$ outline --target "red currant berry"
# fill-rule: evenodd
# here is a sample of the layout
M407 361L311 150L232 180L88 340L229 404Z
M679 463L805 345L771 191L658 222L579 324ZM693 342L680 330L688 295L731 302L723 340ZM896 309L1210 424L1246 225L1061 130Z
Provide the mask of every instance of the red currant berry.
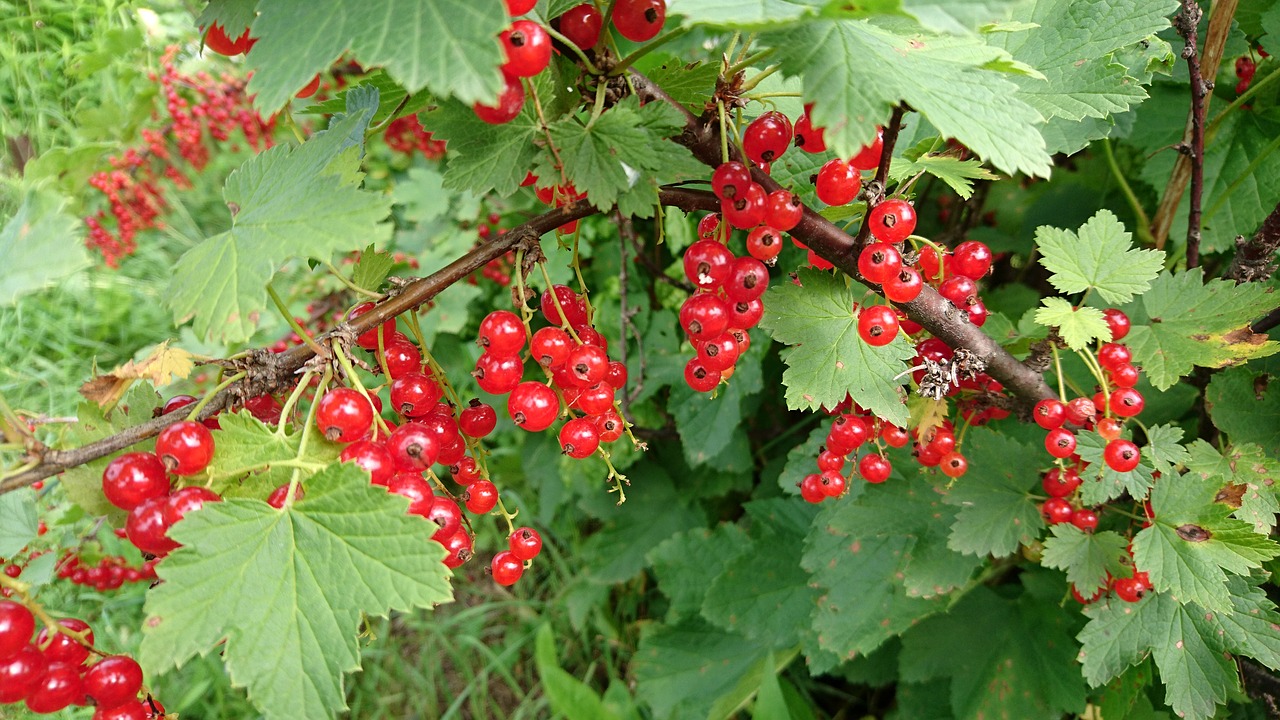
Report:
M44 671L47 663L43 656L35 647L25 644L17 653L6 659L0 659L0 705L19 702L26 698Z
M554 296L551 290L543 292L540 301L540 308L545 318L554 325L560 326L564 322L576 329L586 325L588 321L586 305L582 298L565 285L554 285Z
M142 503L129 512L126 522L126 531L128 539L141 551L161 557L180 546L166 535L170 527L166 517L167 498L153 498Z
M164 520L170 527L180 521L190 513L200 509L208 502L220 502L222 497L210 489L200 486L193 486L180 489L169 495L166 501L164 511Z
M479 119L488 124L504 124L509 122L519 115L523 107L525 99L524 86L519 78L504 74L504 88L498 97L496 105L490 106L477 102L472 107L473 111Z
M827 449L823 449L819 454L817 458L817 465L819 470L823 472L830 471L841 472L846 462L846 456L837 454Z
M406 422L390 433L385 442L385 446L397 470L403 472L423 472L435 463L440 453L442 444L436 433L423 422Z
M374 413L372 405L362 393L351 388L340 387L329 390L317 404L316 415L317 426L325 437L332 442L349 443L359 439L368 433L372 427Z
M318 73L312 80L295 94L295 97L301 99L305 99L314 95L319 88L321 76Z
M430 485L419 472L406 472L397 473L391 477L386 486L388 492L407 498L410 502L405 513L426 518L429 514L435 500L434 493Z
M626 365L620 361L611 361L608 365L604 382L614 389L622 389L627 383L629 373Z
M1070 522L1079 529L1086 532L1091 532L1095 530L1098 524L1098 516L1094 510L1087 508L1082 508L1077 510L1073 511Z
M625 426L621 417L616 411L610 409L604 413L594 416L593 419L596 424L600 435L600 439L602 443L611 443L621 438L625 431Z
M963 455L958 452L953 450L943 455L940 460L939 467L944 475L951 478L957 478L963 475L967 472L967 460Z
M1130 320L1124 312L1114 308L1110 308L1103 310L1104 317L1111 331L1111 342L1118 342L1124 338L1128 333L1130 329Z
M204 38L204 46L218 54L231 57L247 52L252 43L249 37L249 28L245 29L240 37L233 41L229 37L222 26L216 23L211 25Z
M1139 379L1140 373L1136 366L1131 363L1123 363L1112 368L1108 369L1108 376L1112 383L1118 388L1133 388L1137 383Z
M728 309L723 301L714 295L707 293L698 293L685 300L681 307L680 320L681 325L691 339L705 341L716 337L728 329L730 319Z
M478 439L488 436L496 426L496 413L491 405L473 399L468 407L461 411L458 421L459 430L469 437Z
M924 283L918 272L913 267L901 267L897 273L889 276L881 285L886 298L895 303L908 303L916 299L923 290Z
M481 389L490 394L500 395L510 393L522 379L524 368L522 362L518 356L498 357L485 353L477 360L476 368L472 373Z
M1070 522L1075 512L1070 503L1064 499L1059 497L1051 497L1041 505L1041 512L1047 523L1051 525Z
M1116 343L1105 343L1099 349L1097 355L1097 359L1100 366L1105 369L1112 369L1121 365L1130 363L1132 359L1132 352L1124 345Z
M877 170L881 161L883 152L883 128L877 126L875 139L870 143L862 147L859 151L848 163L858 170Z
M876 484L885 482L891 474L892 466L888 459L882 455L872 453L865 456L859 461L859 472L867 482Z
M887 345L897 336L899 328L898 317L891 307L882 305L876 305L864 308L858 317L858 332L863 341L875 347Z
M283 509L288 496L289 486L289 482L276 487L268 497L266 501L271 507L278 509ZM305 496L305 490L300 484L295 488L294 495L294 500L299 501Z
M797 195L788 190L778 190L769 194L767 198L765 218L766 224L782 232L788 232L798 225L803 216L804 205Z
M834 471L825 471L819 475L819 483L822 493L827 497L838 497L844 494L847 488L847 482L845 477L838 472Z
M1066 497L1072 494L1082 483L1082 479L1074 469L1068 469L1064 471L1054 468L1045 474L1042 480L1042 487L1050 497Z
M1104 460L1111 469L1117 472L1128 472L1134 470L1138 465L1141 458L1139 448L1131 441L1123 439L1114 439L1107 444L1104 450Z
M838 447L842 449L855 450L873 437L868 423L863 418L850 414L843 414L836 418L828 435L828 445L834 447Z
M606 382L601 382L587 388L582 389L577 398L575 408L590 415L597 415L607 411L612 408L616 393L614 388Z
M895 448L905 447L909 441L909 436L905 429L892 425L886 424L881 427L880 434L881 439L888 445Z
M36 646L44 649L40 651L47 662L62 662L77 666L82 665L89 657L90 649L69 635L59 632L53 634L51 640L48 628L41 628L36 640ZM80 619L69 618L58 621L59 625L74 632L85 632L84 637L89 646L93 645L94 637L89 625Z
M522 561L532 560L539 554L542 548L542 538L536 530L528 527L520 527L509 536L509 547L511 554Z
M695 286L705 289L713 289L722 286L731 274L735 257L722 243L710 240L698 240L688 247L683 256L683 264L686 276Z
M456 569L473 557L474 539L465 529L460 529L444 541L443 545L449 553L443 562L449 568Z
M388 375L393 379L398 378L410 372L419 372L422 366L420 353L417 347L411 342L394 340L385 344L383 357L386 363Z
M805 476L799 484L800 494L805 501L814 504L820 503L828 497L824 491L820 474L814 473Z
M815 184L818 199L831 206L840 206L850 203L856 198L861 187L861 179L857 170L844 161L837 158L833 158L825 163L818 171Z
M427 514L426 519L436 524L439 528L433 533L432 538L442 543L462 528L462 517L461 510L455 501L450 498L436 495Z
M732 200L744 194L753 182L748 168L740 162L730 161L721 164L714 171L712 177L712 188L715 195L722 200Z
M170 482L164 465L154 453L134 452L121 455L111 461L103 472L103 491L108 501L117 507L127 511L132 509L146 500L167 495L170 490Z
M456 463L450 467L450 471L451 475L456 482L461 485L468 485L480 478L480 474L478 466L474 458L468 456L464 456Z
M1060 400L1053 398L1048 398L1037 402L1032 411L1034 421L1041 427L1047 430L1058 428L1064 424L1067 414L1067 408Z
M378 348L379 336L381 334L384 347L389 342L396 332L396 320L392 318L383 322L380 330L376 328L368 330L357 337L357 345L364 349L373 351ZM347 315L347 321L350 322L374 309L376 305L370 301L355 306Z
M698 349L697 357L701 360L704 367L711 371L723 372L735 364L740 354L739 343L733 334L726 332L702 345Z
M550 37L544 28L536 23L528 20L518 20L513 23L511 28L500 33L499 38L504 50L507 61L501 68L504 74L516 77L532 77L543 71L549 64L552 50Z
M6 660L16 655L29 643L35 630L35 620L31 612L23 605L10 601L0 601L0 660Z
M728 311L727 326L731 329L735 328L746 330L756 326L763 317L764 309L763 303L759 298L748 302L729 304ZM745 352L747 346L739 337L740 353Z
M1138 602L1143 596L1148 588L1139 580L1135 577L1128 578L1120 578L1115 581L1112 588L1115 593L1116 597L1125 602L1132 603Z
M972 280L963 276L953 276L944 281L939 287L939 294L948 300L958 308L966 308L977 301L977 284Z
M411 418L423 416L432 410L443 394L439 386L430 376L415 372L406 374L392 381L390 392L390 400L392 408L402 415Z
M343 462L352 462L370 474L370 482L374 485L385 486L396 470L396 464L390 453L381 443L377 443L367 440L362 440L351 444L342 450L338 459Z
M496 554L491 563L491 570L494 581L500 586L510 586L519 580L524 571L523 562L509 551L503 551Z
M724 219L729 225L741 229L750 229L764 222L767 202L767 196L761 186L752 182L746 189L737 196L731 199L724 199L721 203L721 213Z
M710 392L717 387L722 377L721 371L713 370L705 366L700 358L696 356L686 364L684 375L686 384L696 392L705 393Z
M724 292L732 303L744 303L760 298L768 288L769 280L768 268L760 261L753 257L739 257L734 260L728 277L723 284Z
M577 387L584 388L602 382L608 370L608 357L606 352L597 346L589 345L579 345L571 350L565 364L570 378Z
M84 694L82 678L78 667L65 663L52 662L47 665L44 672L34 683L26 697L25 703L29 711L40 714L50 714L61 710L81 700Z
M523 348L526 340L526 330L519 316L512 312L504 310L490 312L482 321L479 330L479 344L487 353L500 357L514 356L519 354Z
M1091 421L1096 416L1097 410L1092 400L1088 398L1081 397L1073 399L1066 404L1066 421L1076 425L1083 425Z
M743 136L743 148L748 158L759 165L772 162L786 151L792 140L792 124L784 114L776 111L767 111L748 124Z
M1055 458L1066 458L1075 452L1077 443L1075 435L1070 431L1064 428L1055 428L1046 434L1045 446L1048 453Z
M1110 394L1109 406L1112 413L1120 417L1133 417L1141 413L1145 404L1144 398L1140 392L1132 388L1121 388Z
M993 256L990 250L985 244L975 241L966 241L956 247L948 263L948 269L955 274L977 280L985 276L990 269L993 260Z
M794 144L806 153L821 153L826 151L824 128L813 126L811 119L811 107L807 105L805 113L797 120L794 126Z
M858 264L859 272L868 281L875 284L882 284L887 280L898 274L902 267L902 257L898 250L891 245L881 242L877 242L865 246L859 255Z
M583 3L567 10L558 19L558 31L581 49L586 50L594 47L599 41L603 25L603 17L599 10L591 3Z
M555 369L563 365L567 359L572 345L572 340L568 333L558 327L544 327L535 332L530 342L531 356L544 367L548 369Z
M559 439L563 454L576 459L583 459L594 454L600 443L599 432L593 421L587 418L576 418L566 422L559 432Z
M560 411L559 400L554 390L541 382L527 381L519 384L511 393L508 399L508 413L517 426L532 432L539 432L551 426Z
M166 427L156 439L156 454L171 473L181 476L189 476L200 472L206 468L212 459L214 451L214 441L209 429L200 423L192 421L183 421Z
M110 656L91 666L84 676L84 692L102 707L116 707L136 699L142 687L143 675L141 668L135 660L126 656Z
M869 213L868 222L871 234L879 241L892 244L900 243L914 232L916 225L916 216L914 207L905 200L897 198L889 198L876 205Z

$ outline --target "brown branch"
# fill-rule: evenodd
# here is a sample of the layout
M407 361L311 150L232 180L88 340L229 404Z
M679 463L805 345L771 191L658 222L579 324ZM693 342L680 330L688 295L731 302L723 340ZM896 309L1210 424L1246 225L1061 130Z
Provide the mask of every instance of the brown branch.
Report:
M1175 17L1174 26L1185 41L1182 57L1187 61L1191 91L1191 141L1188 149L1190 160L1190 204L1186 244L1186 268L1198 267L1201 237L1204 159L1205 105L1210 86L1202 76L1197 44L1197 34L1202 12L1196 0L1182 0L1182 11Z
M1275 327L1280 326L1280 307L1277 307L1261 319L1257 320L1250 326L1250 330L1254 333L1259 334L1265 334Z
M1241 237L1236 240L1237 251L1231 263L1223 274L1224 279L1232 280L1238 283L1267 280L1277 268L1273 263L1280 248L1280 203L1263 222L1253 237L1246 241Z
M968 321L967 313L962 312L931 288L926 287L915 301L900 305L913 320L955 349L966 348L986 362L988 373L999 381L1027 407L1042 399L1056 396L1040 374L1017 360L992 339ZM801 222L790 232L819 255L850 276L865 282L858 273L854 238L806 206ZM688 124L677 140L688 148L698 160L712 167L719 166L721 159L717 125L713 122L703 122L684 110ZM679 105L641 74L631 73L632 82L642 100L659 100ZM756 167L752 177L769 193L782 187ZM736 156L736 148L730 143L730 155ZM888 128L886 128L886 152L888 148Z
M1207 32L1199 60L1201 78L1211 87L1217 75L1225 45L1230 31L1238 0L1217 0L1212 4ZM1192 158L1187 154L1179 154L1161 198L1160 204L1152 219L1150 230L1157 248L1164 248L1176 213L1191 177ZM1190 110L1182 141L1177 147L1188 148L1193 140L1193 127L1194 113ZM1204 97L1204 112L1207 112L1213 96Z
M886 187L888 173L896 140L901 130L905 106L900 104L895 106L888 124L884 127L882 156L874 179L865 187L866 209L862 223L857 234L854 249L858 251L866 245L870 229L869 219L871 210L883 200Z

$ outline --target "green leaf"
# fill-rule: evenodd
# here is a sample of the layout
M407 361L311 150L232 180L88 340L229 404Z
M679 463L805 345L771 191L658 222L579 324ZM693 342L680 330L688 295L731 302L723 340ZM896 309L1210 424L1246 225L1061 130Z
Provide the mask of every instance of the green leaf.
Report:
M799 484L805 476L816 471L815 459L824 445L829 432L829 427L823 424L818 424L809 434L805 441L794 447L788 452L782 472L779 474L778 483L784 493L794 496L799 496Z
M444 177L436 168L415 166L408 169L407 177L398 181L393 188L393 195L396 205L402 207L405 219L418 224L428 223L442 216L449 211L454 194L444 189Z
M601 720L608 720L617 716L607 710L600 696L584 683L563 669L556 658L555 639L550 624L544 624L537 630L535 658L540 680L552 710L567 717L597 718Z
M309 463L331 463L337 460L341 448L325 439L317 429L313 427L305 451L299 459L299 447L304 436L301 428L291 428L282 433L258 420L250 413L243 410L219 415L220 428L212 432L218 452L202 477L216 490L225 496L257 498L264 497L277 487L290 481L295 469L277 463L300 459ZM299 474L302 479L310 477L315 471L302 469Z
M750 0L746 2L739 0L670 0L667 5L668 14L682 16L682 26L709 25L739 29L758 30L775 29L780 26L816 16L822 9L825 3L820 0Z
M762 720L773 718L781 718L793 716L788 706L777 674L765 672L762 676L752 717ZM765 667L774 667L776 662L772 653L767 656Z
M714 529L694 528L674 535L651 549L646 557L658 582L658 588L670 601L665 620L669 624L674 625L689 617L698 617L708 589L708 579L718 578L724 567L753 545L741 527L731 523L722 523Z
M655 718L707 718L718 697L730 694L747 677L753 678L752 691L759 686L759 676L770 653L768 649L739 635L726 632L703 621L694 619L674 626L651 624L641 629L641 640L631 665L637 682L637 696L649 705Z
M1227 434L1235 443L1255 443L1269 450L1273 456L1280 456L1280 363L1273 359L1262 365L1253 363L1216 374L1206 390L1205 401L1214 425Z
M1132 575L1132 569L1122 561L1127 558L1127 539L1113 531L1084 532L1067 522L1050 527L1051 537L1045 540L1041 564L1046 567L1055 568L1065 571L1067 579L1083 597L1091 597L1095 591L1106 586L1109 572L1114 577L1128 577Z
M1085 504L1096 505L1118 497L1126 491L1136 500L1144 499L1153 483L1153 468L1143 461L1134 469L1126 472L1118 472L1105 463L1104 456L1107 441L1094 431L1077 431L1077 454L1089 464L1089 468L1082 472L1081 499Z
M198 19L197 24L203 27L216 23L222 26L229 37L236 38L247 28L251 25L256 15L256 7L259 0L210 0Z
M1280 343L1268 339L1265 335L1252 333L1249 326L1269 300L1269 289L1260 283L1237 284L1217 279L1204 283L1202 269L1195 269L1175 275L1164 271L1152 284L1151 289L1134 303L1123 308L1129 316L1133 326L1126 340L1134 356L1134 363L1142 366L1152 385L1161 390L1169 388L1194 367L1223 367L1254 358L1264 357L1280 351Z
M12 558L37 537L38 520L36 510L36 499L34 491L29 488L23 488L0 495L0 557Z
M896 157L892 159L889 171L890 180L902 181L923 172L938 178L945 183L963 199L972 197L974 180L995 180L999 177L983 167L980 161L972 159L963 160L955 156L926 154L916 158Z
M646 73L647 77L677 102L696 113L700 113L713 92L719 71L719 64L710 62L685 63L677 59L672 59Z
M1234 445L1222 455L1208 442L1197 440L1190 447L1187 462L1188 471L1199 475L1206 480L1221 478L1222 488L1215 497L1237 509L1232 517L1252 524L1256 533L1269 534L1276 526L1276 516L1280 511L1280 492L1275 481L1280 475L1280 461L1267 457L1260 447L1250 444Z
M789 282L775 282L764 297L766 312L761 325L776 341L792 346L782 353L787 366L783 376L788 406L793 409L815 409L821 406L836 407L848 394L856 402L887 421L900 426L906 426L907 412L901 379L893 379L905 369L905 362L915 355L913 349L901 334L886 346L874 347L860 340L853 306L863 298L863 287L832 274L803 268L798 274L803 287Z
M956 138L1003 172L1047 176L1051 165L1036 125L1040 119L1039 113L1016 95L1017 86L1003 73L986 67L1010 56L976 37L899 35L864 20L825 19L762 35L762 40L777 49L776 59L786 75L804 77L804 98L815 101L814 122L826 128L826 143L838 156L849 157L873 139L876 124L884 124L894 106L904 100L947 138Z
M902 4L903 10L913 15L925 28L938 32L958 35L975 34L980 28L1003 21L1009 16L1010 11L1022 0L903 0Z
M965 595L947 614L928 618L904 635L900 658L901 678L911 683L949 676L951 707L957 718L1055 718L1084 711L1086 704L1084 683L1078 675L1061 669L1074 664L1078 648L1068 630L1073 620L1065 609L1036 599L1028 592L1015 601L1004 599L986 587L979 587Z
M630 579L648 565L647 553L677 532L704 525L705 519L701 510L690 507L681 493L677 493L673 480L657 462L650 460L635 465L626 472L633 484L626 489L628 501L620 506L610 503L598 518L604 523L603 528L591 536L583 546L583 556L589 559L589 576L594 582L617 583ZM600 474L600 493L604 488L604 475Z
M377 69L361 79L360 84L354 88L350 87L342 90L326 100L310 105L297 112L298 114L329 115L345 111L347 95L361 87L370 86L378 90L379 104L370 124L375 126L380 125L392 119L415 114L427 108L432 98L429 93L422 92L412 95L402 86L396 82L382 69Z
M1118 602L1095 603L1083 611L1091 619L1079 636L1084 675L1092 687L1100 686L1149 656L1153 656L1166 690L1166 701L1179 716L1197 720L1213 717L1217 705L1225 703L1228 696L1238 690L1237 668L1224 654L1224 644L1218 633L1218 623L1194 604L1184 605L1168 593L1152 593L1135 604Z
M469 105L456 101L446 101L426 116L426 125L432 128L434 138L448 142L448 159L444 179L444 187L457 190L468 190L477 195L492 191L503 197L509 196L517 190L539 152L533 140L541 134L529 102L521 113L510 122L498 126L487 124L478 118ZM503 158L502 162L494 162L495 157Z
M1228 615L1219 615L1215 618L1224 630L1228 650L1254 658L1272 670L1280 671L1280 634L1275 630L1280 624L1280 614L1266 592L1260 587L1261 577L1232 577L1228 583L1235 612Z
M1182 602L1194 602L1207 610L1231 614L1232 608L1227 589L1228 573L1245 576L1264 562L1280 555L1280 546L1266 536L1254 532L1252 525L1229 517L1233 509L1214 500L1222 487L1222 481L1192 473L1156 483L1151 492L1151 504L1155 516L1151 526L1142 530L1134 537L1132 545L1136 566L1149 574L1153 586L1159 593L1170 592Z
M1098 340L1110 341L1111 333L1102 310L1088 306L1077 308L1065 299L1054 297L1048 297L1041 300L1042 307L1036 310L1034 318L1038 324L1052 328L1057 328L1060 335L1070 348L1077 351L1082 350Z
M151 418L153 411L159 404L159 397L146 383L135 383L111 411L106 414L93 402L82 402L77 409L78 422L69 425L66 440L67 444L74 447L82 446L117 433ZM107 501L102 490L102 474L109 462L126 451L121 451L67 470L62 474L60 482L71 501L90 515L106 515L114 522L123 523L124 513Z
M389 253L376 250L374 245L370 244L363 251L352 272L352 281L357 287L376 291L382 284L395 264L394 257Z
M1037 501L1039 483L1037 475L1016 464L1008 463L1009 458L1031 456L1031 449L1008 436L985 429L970 429L964 452L970 463L970 470L952 486L944 498L946 503L959 508L947 545L957 552L984 557L988 555L1007 556L1039 537L1044 525Z
M1185 447L1180 444L1184 434L1182 428L1171 424L1150 426L1146 431L1147 439L1147 445L1142 448L1142 455L1152 466L1154 470L1164 475L1172 474L1174 467L1185 463L1190 459L1190 455Z
M173 527L172 536L183 545L156 568L164 582L148 593L140 661L150 674L181 666L197 654L221 653L233 684L248 688L250 699L267 718L329 717L335 709L346 708L342 676L361 667L357 639L362 615L386 616L390 610L409 611L452 600L443 546L423 541L425 520L405 514L406 500L369 484L365 475L351 465L337 465L310 479L304 499L281 511L257 500L231 499L208 505Z
M1042 255L1040 262L1051 274L1050 283L1061 292L1074 293L1095 290L1109 303L1126 303L1136 294L1142 294L1148 289L1163 265L1164 252L1155 250L1131 249L1131 234L1125 231L1123 224L1109 210L1100 210L1076 232L1045 226L1039 227L1036 232L1036 243Z
M295 92L347 51L365 66L384 66L391 77L413 94L426 87L439 97L453 96L468 104L478 101L494 102L503 84L497 67L504 61L497 36L510 22L501 3L460 0L390 0L371 7L333 2L314 3L307 0L260 0L252 30L258 41L246 58L254 70L247 92L257 96L254 106L269 113L283 106Z
M82 240L83 225L64 211L64 199L51 191L28 190L14 214L0 231L0 258L4 259L0 272L0 306L13 303L22 295L51 286L88 267L90 260Z
M685 458L691 467L698 467L711 462L741 434L745 404L749 397L758 393L763 389L761 362L767 343L757 342L738 360L734 374L727 385L722 385L715 397L696 392L683 383L673 388L667 405L668 411L675 420Z
M193 319L196 336L232 342L248 339L256 328L258 314L269 306L266 287L279 267L290 257L308 257L327 261L335 251L351 248L354 238L380 243L390 237L391 226L381 223L391 209L388 197L358 189L359 148L351 137L362 137L373 108L365 107L337 121L330 129L317 134L301 146L278 145L250 159L228 178L224 196L232 212L232 228L197 245L179 258L165 297L178 324Z

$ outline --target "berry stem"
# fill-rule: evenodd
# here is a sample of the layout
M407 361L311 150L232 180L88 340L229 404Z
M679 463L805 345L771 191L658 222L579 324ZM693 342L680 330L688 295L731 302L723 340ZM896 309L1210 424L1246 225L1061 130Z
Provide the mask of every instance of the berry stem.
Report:
M334 339L332 343L333 353L343 370L348 381L373 405L373 400L371 394L364 386L338 340ZM375 425L388 435L389 429L380 414L374 413ZM313 403L312 407L308 414L307 425L310 426L317 403ZM317 388L316 395L317 399L323 396L322 388ZM327 385L328 373L322 385ZM373 436L376 440L376 431ZM304 436L303 443L307 440Z
M223 380L203 396L200 401L193 405L191 410L186 417L186 421L195 421L205 406L216 396L227 388L246 377L247 373L242 371Z
M319 403L312 403L307 413L299 442L299 446L295 459L299 463L303 462L314 422L317 408ZM301 467L295 467L292 471L287 492L283 503L281 503L280 513L291 506L297 495L297 489L300 482ZM332 366L327 366L316 390L317 397L322 396L332 378ZM335 341L334 348L339 351L339 357L343 357L340 353L340 349Z
M271 300L281 315L294 332L318 356L324 353L323 347L319 345L293 316L272 284L268 283L266 289Z
M570 40L548 24L543 26L548 35L558 41L576 55L578 59L590 75L596 76L600 76L601 72L578 45Z
M326 260L325 264L330 273L348 289L358 294L369 298L375 302L385 299L386 295L359 286L347 278L330 262Z
M279 436L283 437L284 433L284 429L293 410L297 403L315 375L315 371L308 370L302 376L282 407L276 429L275 433Z
M763 80L779 71L780 65L775 64L767 67L754 76L749 80L744 81L740 89L740 93L748 92L756 87ZM765 93L760 97L776 96L799 97L801 93Z
M609 477L614 483L609 492L616 492L620 495L617 505L622 505L626 501L625 492L622 486L630 484L626 476L616 469L612 463L610 453L601 446L596 452L605 460L609 473Z
M1116 160L1110 138L1103 138L1101 142L1108 165L1113 177L1129 205L1137 221L1137 226L1135 230L1139 240L1145 245L1155 245L1155 239L1150 230L1150 220L1141 202L1136 195Z
M691 27L680 27L656 38L646 43L618 61L608 74L611 77L622 75L639 59L656 49L669 42L685 35L690 31Z
M756 64L762 60L769 58L776 53L776 48L769 48L739 60L725 70L726 77L731 77L741 71ZM790 93L785 96L795 96Z

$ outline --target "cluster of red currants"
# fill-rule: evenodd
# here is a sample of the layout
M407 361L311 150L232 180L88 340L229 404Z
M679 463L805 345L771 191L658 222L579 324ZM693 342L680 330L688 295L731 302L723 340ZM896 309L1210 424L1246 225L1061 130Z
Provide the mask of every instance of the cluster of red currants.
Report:
M1085 605L1098 601L1109 591L1122 601L1130 603L1137 603L1145 594L1153 589L1148 572L1136 570L1132 552L1132 545L1126 547L1127 559L1126 565L1133 569L1133 574L1127 577L1115 577L1108 572L1105 585L1097 589L1091 597L1084 597L1073 584L1071 590L1073 596L1080 604Z
M154 569L157 559L146 560L141 567L132 567L123 556L103 556L96 563L86 566L78 555L68 551L57 566L56 574L60 578L67 580L76 585L92 587L100 592L117 589L126 583L152 582L157 579Z
M495 105L473 104L473 110L480 119L489 124L505 124L518 116L526 102L523 79L538 75L549 66L553 49L551 36L545 27L531 20L515 20L510 28L500 33L499 40L504 50L506 61L501 67L504 85ZM644 42L656 36L665 23L666 0L616 0L612 10L612 23L619 34L634 42ZM593 3L583 3L569 9L550 21L559 33L583 51L589 50L599 44L604 18ZM533 10L537 0L505 0L509 15L514 18L524 15Z
M1237 95L1242 94L1248 90L1256 73L1257 63L1251 53L1237 58L1235 62L1235 71L1238 81L1235 89ZM1261 59L1265 59L1270 56L1261 46L1257 46L1255 49Z
M384 140L390 149L403 154L412 154L419 151L429 160L436 160L444 157L446 146L445 141L433 139L432 134L424 129L418 115L407 115L397 118L389 123L384 133Z
M908 431L880 419L847 400L830 413L833 418L826 440L817 457L818 473L807 474L799 484L801 495L809 503L819 503L830 497L838 497L846 493L848 480L858 474L869 483L876 484L886 482L892 471L892 466L885 454L886 447L904 447L909 441ZM858 458L858 452L869 442L874 444ZM844 468L852 455L854 463L845 475Z
M36 619L29 608L17 602L0 601L0 704L23 702L31 712L41 714L55 713L73 705L96 705L93 720L145 720L164 717L163 707L149 696L139 699L143 691L143 673L136 661L124 655L106 656L93 648L94 636L88 624L78 619L58 620L59 628L44 627L36 634ZM103 656L92 665L87 664L91 654Z

